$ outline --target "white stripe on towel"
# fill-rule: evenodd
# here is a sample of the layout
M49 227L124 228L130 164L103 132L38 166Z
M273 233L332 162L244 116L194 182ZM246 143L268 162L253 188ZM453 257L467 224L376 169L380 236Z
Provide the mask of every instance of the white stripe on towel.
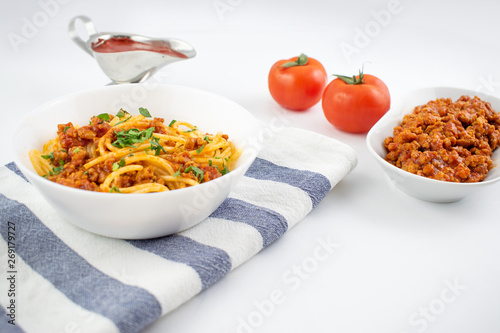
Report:
M230 256L233 269L250 258L261 250L263 246L263 242L262 237L256 229L244 223L237 222L214 218L209 217L203 222L181 233L180 234L203 244L222 249Z
M301 170L307 170L320 173L328 177L333 184L335 184L354 168L357 162L355 151L350 147L335 141L334 139L328 139L324 136L320 134L302 129L296 128L286 128L280 134L273 137L273 145L264 145L259 153L259 157L270 161L278 165ZM289 149L277 149L274 147L289 147ZM303 147L305 142L309 147Z
M105 317L93 312L88 311L73 302L43 277L33 270L18 255L16 258L16 283L18 291L15 298L17 306L16 311L16 324L18 321L24 331L31 332L49 332L53 333L66 332L77 332L118 333L118 329L112 321ZM0 238L0 259L2 263L7 263L7 244L1 236ZM0 295L0 302L3 304L9 304L6 293L1 292ZM3 288L3 290L8 290L8 288Z
M288 223L288 228L291 228L311 211L312 207L312 203L311 199L307 193L296 187L283 183L252 178L243 177L236 188L231 192L230 197L240 199L259 206L273 210L285 217Z

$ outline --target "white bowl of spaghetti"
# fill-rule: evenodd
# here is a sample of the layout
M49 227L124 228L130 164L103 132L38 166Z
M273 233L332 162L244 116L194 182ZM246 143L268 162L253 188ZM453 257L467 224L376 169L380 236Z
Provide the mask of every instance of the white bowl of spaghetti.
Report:
M254 160L260 147L255 137L258 133L258 122L248 111L228 99L196 89L171 85L152 86L137 84L109 86L71 94L42 105L27 115L20 123L15 131L12 145L16 163L25 176L64 219L83 229L103 236L125 239L142 239L159 237L185 230L200 222L218 208Z

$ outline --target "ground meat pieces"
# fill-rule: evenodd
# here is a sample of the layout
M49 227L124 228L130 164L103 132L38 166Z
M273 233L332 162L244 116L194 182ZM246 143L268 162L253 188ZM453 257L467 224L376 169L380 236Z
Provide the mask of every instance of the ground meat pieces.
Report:
M163 127L164 120L163 118L159 118L155 117L153 120L152 126L155 128L155 133L166 134L166 132L164 129L164 125Z
M148 166L144 168L137 172L135 179L135 183L138 184L148 183L151 182L155 182L157 178L155 174L155 170L153 166Z
M195 137L197 138L189 138L186 140L185 147L186 150L192 150L199 149L199 148L207 143L208 142L199 137Z
M66 163L66 161L68 157L67 150L63 149L64 150L55 150L53 153L52 164L57 167Z
M78 132L75 128L71 122L66 124L58 124L58 134L61 145L65 150L71 147L78 146L85 146L89 141L78 136Z
M500 114L491 108L491 104L476 97L463 96L454 102L449 98L442 98L431 101L424 105L417 106L411 114L405 115L400 125L394 128L393 135L384 139L384 145L387 151L385 159L390 163L409 172L429 178L453 182L476 182L484 180L490 169L494 166L490 156L500 143Z
M58 139L50 141L40 158L50 161L50 170L41 170L40 174L49 180L66 186L94 191L134 193L136 185L140 192L144 192L176 189L210 181L228 172L234 162L229 160L233 154L233 145L227 142L228 136L224 134L213 136L209 133L203 134L190 124L184 124L177 128L174 120L166 127L163 118L150 118L143 115L132 116L121 109L117 116L103 113L91 118L89 123L84 126L74 125L70 122L58 125Z
M92 191L99 191L99 187L94 183L85 178L80 175L70 178L57 178L55 181L60 184L63 185L80 189Z
M81 146L85 146L93 141L94 139L102 137L111 127L108 123L97 117L92 117L89 125L83 126L84 127L75 128L71 122L66 124L58 124L58 135L62 146L66 149L73 147Z

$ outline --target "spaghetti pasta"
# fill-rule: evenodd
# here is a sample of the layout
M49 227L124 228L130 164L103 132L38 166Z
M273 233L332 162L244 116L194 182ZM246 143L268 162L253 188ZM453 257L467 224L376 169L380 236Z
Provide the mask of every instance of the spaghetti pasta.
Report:
M115 116L105 113L90 118L89 125L83 126L74 125L70 122L58 125L57 137L46 142L41 151L34 149L30 151L29 156L33 166L39 175L59 184L86 190L117 193L144 193L168 191L196 185L215 179L233 170L241 153L222 131L215 134L204 133L195 126L187 122L172 120L167 126L162 118L153 118L147 109L140 108L140 115L132 115L122 109Z

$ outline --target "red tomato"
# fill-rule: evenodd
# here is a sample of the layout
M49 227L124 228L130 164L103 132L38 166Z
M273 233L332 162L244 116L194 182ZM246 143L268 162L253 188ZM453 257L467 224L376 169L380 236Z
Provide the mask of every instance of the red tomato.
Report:
M295 57L288 60L281 60L275 63L270 70L268 80L269 90L274 100L283 107L292 110L300 111L308 109L319 102L322 96L325 87L327 83L327 74L322 64L313 58L308 58L305 54L301 54L299 57Z
M326 88L322 97L322 106L325 116L329 122L340 130L353 133L367 133L371 128L390 108L390 96L389 91L385 83L376 77L368 74L363 74L361 70L359 76L348 77L338 75Z

